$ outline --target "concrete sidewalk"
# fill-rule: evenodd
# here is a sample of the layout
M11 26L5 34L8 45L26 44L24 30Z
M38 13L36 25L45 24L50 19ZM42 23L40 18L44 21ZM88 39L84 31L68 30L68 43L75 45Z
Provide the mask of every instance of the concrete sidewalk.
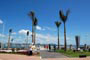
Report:
M29 56L23 55L11 54L0 54L0 60L90 60L90 57L84 58L46 58L40 59L40 57L38 56ZM47 54L47 56L48 56L48 55Z
M63 55L59 53L53 52L49 52L46 50L41 50L40 53L40 55L42 59L45 58L68 58L68 57Z
M0 60L40 60L40 57L38 56L29 56L23 55L11 54L0 54Z
M90 60L90 57L84 58L70 58L59 53L51 52L46 51L48 50L41 50L40 52L41 60Z
M86 57L88 58L51 58L41 59L44 60L90 60L90 57Z

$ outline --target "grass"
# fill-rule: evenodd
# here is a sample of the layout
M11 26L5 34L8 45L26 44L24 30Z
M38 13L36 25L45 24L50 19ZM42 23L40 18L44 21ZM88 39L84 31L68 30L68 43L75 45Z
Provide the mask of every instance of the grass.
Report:
M84 54L87 56L90 56L90 52L85 51L83 52L74 52L70 50L67 50L66 52L63 50L56 50L56 52L61 53L69 57L79 57L79 55Z

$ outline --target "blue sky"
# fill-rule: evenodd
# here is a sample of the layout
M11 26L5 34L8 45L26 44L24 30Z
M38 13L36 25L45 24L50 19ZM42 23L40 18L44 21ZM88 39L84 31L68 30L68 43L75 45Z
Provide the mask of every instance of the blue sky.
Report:
M60 20L61 21L59 17L59 11L61 8L64 12L69 9L70 9L70 14L68 18L68 21L66 22L67 32L67 40L68 44L75 44L75 35L79 35L81 38L81 44L87 43L88 44L89 44L90 36L90 32L89 32L90 30L89 25L90 19L89 15L90 17L90 7L89 7L90 5L89 0L0 0L0 18L3 22L3 23L5 26L4 34L2 34L2 29L3 31L2 24L0 24L0 34L1 42L7 42L8 38L8 29L12 28L13 30L13 32L12 37L14 38L14 42L18 42L22 43L25 42L26 37L27 36L23 34L26 33L27 30L30 30L30 33L32 29L31 25L32 26L31 20L27 14L31 11L33 10L34 11L36 16L38 19L38 25L36 33L37 31L37 43L57 43L57 29L54 22L58 20ZM63 22L60 27L60 42L62 45L64 40L63 37ZM31 35L29 38L29 42L31 43Z

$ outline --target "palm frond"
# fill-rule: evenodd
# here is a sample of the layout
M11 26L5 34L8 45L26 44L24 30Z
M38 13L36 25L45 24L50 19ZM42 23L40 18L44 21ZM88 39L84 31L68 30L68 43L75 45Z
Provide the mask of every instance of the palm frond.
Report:
M70 12L70 10L67 10L66 15L67 18Z
M10 34L12 31L12 29L9 29Z
M38 21L36 17L35 16L34 25L35 27L38 23Z
M31 12L27 15L30 16L34 16L35 15L33 11L29 11Z
M67 19L67 15L66 17L61 9L59 12L59 15L62 21L65 23Z
M32 21L33 21L35 17L35 13L33 11L29 11L31 12L27 15L31 17Z
M58 28L61 24L61 22L57 21L55 23Z

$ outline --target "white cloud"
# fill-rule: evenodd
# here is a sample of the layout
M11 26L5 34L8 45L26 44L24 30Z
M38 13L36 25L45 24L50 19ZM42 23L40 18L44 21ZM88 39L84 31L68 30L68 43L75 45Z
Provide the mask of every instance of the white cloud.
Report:
M56 29L54 28L49 27L45 27L45 30L56 31Z
M55 45L57 41L57 37L55 36L53 36L49 34L43 35L45 34L36 34L36 37L37 43L42 43L40 44L44 43L47 44L51 43L55 43Z
M3 24L3 22L0 18L0 24Z
M36 26L36 29L39 30L45 30L45 29L39 26Z
M57 41L58 37L51 34L36 34L36 39L38 44L39 43L44 44L42 43L49 44L50 43L57 44ZM67 40L68 44L71 44L75 42L74 40L73 42L73 38L68 36L67 35ZM60 43L61 45L64 44L64 37L62 36L60 36ZM71 39L72 39L72 40L71 41Z
M41 43L41 44L45 43L45 44L49 44L49 43L56 43L57 42L57 37L56 36L53 36L49 34L40 34L40 33L36 33L36 43ZM26 35L27 31L29 31L29 30L22 29L19 31L19 34L23 34ZM21 36L20 38L18 37L17 40L20 40L20 41L23 40L23 42L25 41L25 37L20 35ZM29 35L29 41L31 43L32 39L31 39L32 37L31 35ZM29 33L32 34L32 32ZM22 38L21 38L22 37Z
M26 35L27 31L29 31L29 35L31 35L32 34L30 30L21 29L19 32L19 34L23 34Z
M49 27L45 27L43 28L39 26L36 26L36 29L39 30L43 30L44 31L45 30L56 31L56 29Z
M49 43L57 44L57 36L52 34L41 34L41 33L36 33L36 43L41 43L41 44L49 44ZM26 36L23 36L23 35L26 35L27 31L29 31L30 32L30 35L29 35L29 43L31 43L32 40L32 37L31 34L33 33L29 30L22 29L19 31L19 34L22 34L22 35L20 35L20 37L18 37L16 39L18 43L19 41L22 41L25 42ZM74 38L73 39L71 37L67 36L67 42L68 42L68 44L74 43L74 41L73 41ZM63 36L60 36L60 44L64 44L64 37ZM72 39L72 40L71 40Z
M13 35L16 35L16 32L12 32Z
M36 26L37 31L38 30L42 30L42 29L40 26Z
M4 34L0 34L0 37L5 37L5 35Z

